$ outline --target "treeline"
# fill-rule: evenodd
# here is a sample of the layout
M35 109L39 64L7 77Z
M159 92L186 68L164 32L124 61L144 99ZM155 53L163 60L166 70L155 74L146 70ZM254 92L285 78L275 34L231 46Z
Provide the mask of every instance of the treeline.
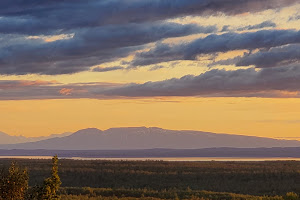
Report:
M90 161L68 160L60 159L59 173L62 183L62 187L80 187L103 188L111 188L115 189L122 188L131 189L168 190L173 189L184 190L189 187L192 190L202 190L220 192L229 192L241 194L247 194L260 196L265 195L284 195L288 192L292 191L300 194L300 162L293 161L273 162L174 162L152 161ZM33 186L41 184L46 176L48 176L51 165L48 160L28 160L17 160L19 163L28 168L30 178L29 185ZM10 158L6 160L0 160L0 167L8 167L12 161Z
M85 161L61 159L58 166L60 171L54 176L59 176L62 183L62 187L59 193L63 199L109 199L113 198L126 199L145 199L149 198L158 199L214 199L218 200L245 199L259 199L263 200L288 199L299 199L297 194L300 194L300 162L293 161L271 162L176 162L150 161ZM49 170L52 166L52 175L53 173L53 164L47 160L40 160L20 159L16 160L8 159L0 159L0 167L7 171L12 161L19 163L21 169L27 166L29 179L29 191L34 191L36 185L45 185L45 177L49 176ZM213 192L203 192L205 191L215 191Z

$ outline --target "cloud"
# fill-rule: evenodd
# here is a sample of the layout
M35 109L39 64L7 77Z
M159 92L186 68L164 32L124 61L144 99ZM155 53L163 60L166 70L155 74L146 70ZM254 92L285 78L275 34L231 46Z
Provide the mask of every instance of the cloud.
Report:
M157 21L161 20L192 15L203 16L215 15L220 13L228 15L235 15L248 12L253 13L269 9L274 9L286 7L298 2L298 0L244 0L240 1L232 0L163 0L145 0L141 1L131 0L75 0L60 1L46 0L41 1L31 0L0 0L0 33L14 33L16 34L43 35L69 31L73 29L102 26L116 24L140 23Z
M300 61L300 45L298 44L295 44L291 45L287 45L279 47L275 47L270 49L266 51L261 51L251 54L246 55L238 59L237 60L236 65L239 66L248 66L253 65L258 68L276 67L278 66L285 65L293 63L299 63Z
M41 1L31 0L0 0L0 75L11 75L43 74L47 75L70 74L84 71L103 72L122 70L128 70L142 66L151 65L149 71L161 69L165 66L158 63L173 61L178 64L177 60L198 60L199 56L206 55L218 55L218 53L239 50L250 50L242 56L214 62L210 65L220 64L225 65L234 64L238 66L254 66L262 69L237 69L236 71L212 70L197 76L192 75L161 81L142 83L123 84L107 83L92 83L64 84L56 82L38 81L0 81L0 99L32 99L111 98L136 98L170 96L245 96L268 97L299 97L299 60L300 30L255 30L266 28L273 28L277 25L271 21L265 21L259 24L232 29L228 26L224 26L222 31L229 33L219 33L217 26L202 26L192 23L188 24L172 23L170 19L181 18L187 16L213 16L236 15L259 12L270 9L278 9L298 3L298 0L149 0L69 0L61 1L45 0ZM193 38L200 33L209 35L187 42L175 43L171 40L165 39L194 35L188 38ZM121 62L121 66L101 67L103 63L116 61ZM135 55L134 60L128 63L120 59ZM296 16L290 20L298 20ZM250 32L236 32L246 30Z
M0 89L14 89L27 87L40 86L44 86L49 85L60 84L56 81L51 81L35 80L36 81L21 80L15 81L17 80L1 80L0 83Z
M267 97L274 96L285 96L289 95L293 92L293 97L298 96L300 80L300 66L292 66L288 67L268 68L257 71L253 68L247 69L241 69L233 71L220 70L216 69L206 72L198 76L193 76L191 75L185 76L179 79L175 78L163 81L153 82L149 82L142 84L133 84L110 89L100 93L110 96L135 97L171 96L263 96Z
M205 54L212 54L220 52L226 52L236 50L252 50L260 48L269 48L283 45L296 43L300 43L300 31L292 30L262 30L257 32L235 33L227 33L219 35L212 34L204 38L197 39L193 41L188 43L184 43L173 45L161 43L156 44L155 48L149 50L149 51L138 53L135 57L131 65L134 67L160 63L163 62L178 60L196 60L198 55Z
M252 30L256 29L271 28L275 28L277 26L276 23L275 23L271 21L265 21L259 24L253 25L251 25L247 26L236 29L239 31Z
M72 94L73 90L74 89L68 88L61 88L63 89L59 90L59 93L63 95L66 95L67 96Z
M197 76L189 75L179 78L175 78L162 81L148 82L140 84L136 83L126 84L102 83L89 83L67 84L34 85L25 87L18 85L7 87L7 82L0 81L0 100L37 99L68 99L85 98L104 99L125 98L174 97L186 96L205 97L255 97L300 98L300 65L285 66L270 68L266 68L259 70L253 68L230 71L215 69L206 72Z
M221 32L227 32L232 31L231 27L228 25L224 25L221 30Z
M297 16L291 16L289 19L289 21L295 21L300 20L300 15L295 15Z
M40 39L32 39L23 43L11 44L0 49L0 74L14 74L18 75L25 74L65 74L74 73L87 70L92 66L97 65L115 59L125 57L145 44L153 42L166 38L184 36L196 33L210 33L215 31L216 27L212 26L206 27L198 26L194 24L183 25L175 23L155 23L151 24L131 24L119 26L110 26L98 28L83 29L77 30L73 37L68 39L57 40L52 42L46 42Z
M110 83L103 83L99 82L95 83L84 83L64 84L53 82L46 83L40 84L23 84L26 83L35 83L40 81L25 81L16 80L4 81L0 80L0 100L22 100L45 99L66 99L89 98L94 98L98 99L105 98L100 96L102 95L97 95L92 92L95 88L100 89L105 89L120 86L120 84Z
M125 67L118 66L115 66L111 67L97 67L92 70L95 72L106 72L119 70L123 70L124 68Z
M211 67L219 65L236 65L236 63L238 63L242 58L242 56L236 56L238 57L230 58L223 60L213 61L212 63L208 64L208 67ZM246 52L245 54L247 54Z
M151 71L155 71L166 67L162 65L156 65L152 67L148 70Z
M273 28L277 27L277 24L269 20L258 24L245 26L237 28L238 27L232 27L229 25L224 25L221 30L220 32L222 33L223 32L228 32L245 31L249 31L259 29L269 28Z
M246 13L253 13L271 9L279 9L299 2L295 0L245 0L241 1L231 0L188 0L184 1L176 0L145 0L141 1L131 0L75 0L58 1L48 0L39 1L33 0L14 0L1 0L0 5L0 74L9 75L42 74L50 75L63 74L70 74L89 70L93 66L126 57L143 48L148 44L169 38L201 33L212 33L217 32L217 28L213 26L204 27L193 24L186 24L168 23L167 20L187 16L207 16L223 14L228 15L236 15ZM190 59L184 55L182 59ZM157 57L162 61L166 59Z

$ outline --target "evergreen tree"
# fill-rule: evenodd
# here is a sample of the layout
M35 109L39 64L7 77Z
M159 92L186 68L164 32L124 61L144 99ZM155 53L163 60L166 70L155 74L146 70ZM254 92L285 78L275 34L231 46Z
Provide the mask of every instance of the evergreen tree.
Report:
M8 174L5 174L3 170L1 174L0 187L0 199L7 200L22 200L24 199L28 189L28 182L29 178L27 170L19 167L14 163L12 163L8 171Z
M60 198L58 194L57 193L61 184L60 178L58 174L58 159L57 155L52 158L52 172L51 177L45 179L44 182L44 183L38 195L38 200L59 200Z

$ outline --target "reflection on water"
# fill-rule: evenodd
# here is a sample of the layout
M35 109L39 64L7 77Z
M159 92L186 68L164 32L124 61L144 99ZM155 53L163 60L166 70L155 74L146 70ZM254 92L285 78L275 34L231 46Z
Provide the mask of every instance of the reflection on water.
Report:
M146 160L155 161L206 161L292 161L290 160L296 161L300 161L300 158L279 157L277 158L257 158L237 157L164 157L158 158L160 157L152 158L101 158L94 158L74 157L61 157L61 159L85 160L108 160L121 161L119 160L128 161L148 161ZM51 156L0 156L0 159L10 158L19 159L50 159L53 157Z

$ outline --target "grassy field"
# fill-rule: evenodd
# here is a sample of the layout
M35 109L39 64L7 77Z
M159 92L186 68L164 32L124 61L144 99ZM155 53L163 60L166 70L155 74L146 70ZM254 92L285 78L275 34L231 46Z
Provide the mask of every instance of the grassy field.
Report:
M300 195L300 162L293 161L271 162L176 162L150 161L91 161L65 160L61 159L59 166L59 173L62 183L62 187L61 192L63 199L135 199L223 199L298 199L292 195L285 196L289 191ZM43 179L48 176L51 168L51 164L50 160L40 160L16 159L19 165L27 167L30 177L30 185L34 186L42 183ZM7 168L13 160L11 159L0 159L0 168Z

